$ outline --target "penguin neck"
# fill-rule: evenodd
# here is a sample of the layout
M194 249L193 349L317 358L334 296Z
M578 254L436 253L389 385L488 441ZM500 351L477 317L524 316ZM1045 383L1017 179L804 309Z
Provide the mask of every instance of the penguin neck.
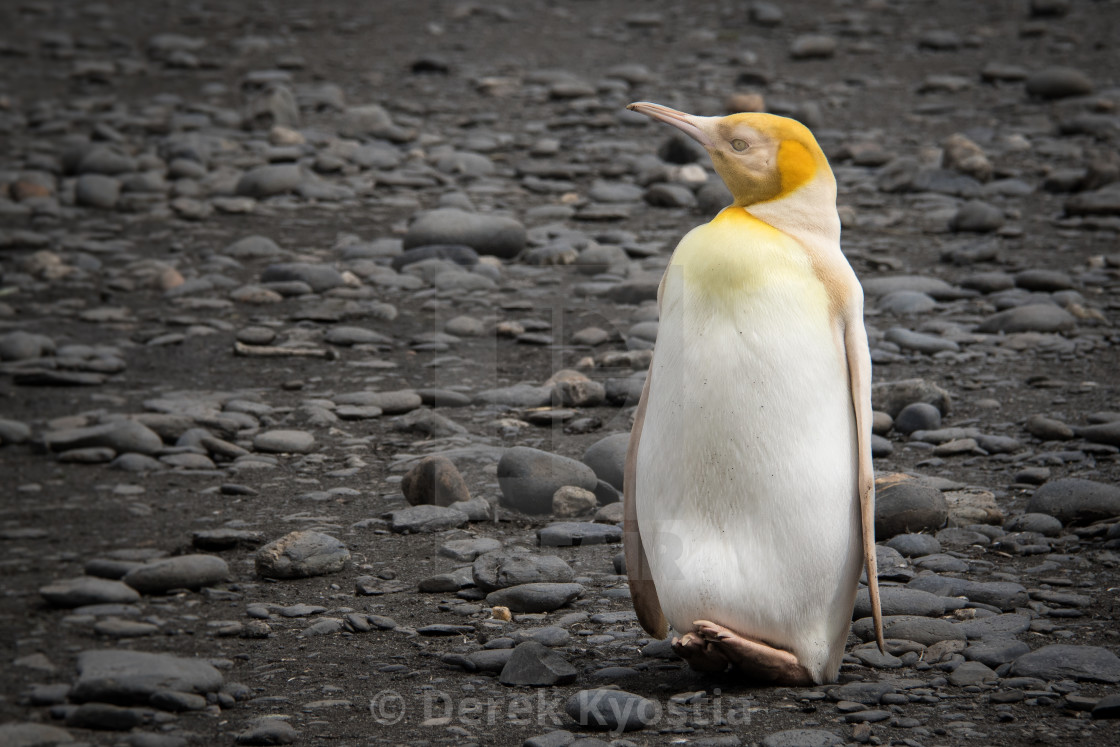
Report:
M835 182L831 180L817 179L793 192L773 200L762 201L744 205L736 203L727 209L741 209L754 218L793 238L804 246L835 246L839 244L841 229L839 217L836 208L836 193Z

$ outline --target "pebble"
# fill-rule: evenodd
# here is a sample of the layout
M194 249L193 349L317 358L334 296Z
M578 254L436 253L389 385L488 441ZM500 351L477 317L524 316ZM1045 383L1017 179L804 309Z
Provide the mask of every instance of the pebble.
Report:
M597 477L590 467L573 459L531 448L519 446L506 450L498 464L498 478L501 489L502 505L528 513L538 514L549 513L552 508L552 497L559 488L570 485L593 491L597 484Z
M1065 524L1072 523L1090 523L1094 521L1120 516L1120 488L1112 485L1079 478L1063 478L1045 483L1032 494L1027 506L1027 512L1050 515Z
M206 695L218 691L224 681L221 673L210 664L199 659L178 657L168 654L118 649L108 650L89 650L81 652L77 659L77 676L69 695L72 702L127 703L146 704L154 693L168 690Z
M541 555L515 551L496 550L481 554L473 561L472 574L474 583L482 590L488 592L519 585L535 583L545 583L564 584L574 580L574 573L571 567L561 558L554 555Z
M1027 93L1032 96L1044 99L1057 99L1090 94L1093 90L1093 85L1089 78L1081 71L1067 67L1049 67L1027 76L1025 82Z
M592 512L598 507L598 501L594 492L573 486L565 486L560 488L554 493L552 503L552 514L559 518L570 518L582 516Z
M609 689L580 690L565 702L565 713L581 726L618 733L643 729L654 725L661 719L662 711L659 703L625 691Z
M939 617L945 613L945 600L940 596L917 589L901 587L883 586L880 590L880 608L884 616L897 616L901 615ZM853 620L871 616L872 612L868 591L862 588L857 591Z
M394 532L407 534L440 532L460 527L467 523L470 518L468 514L453 506L442 506L426 504L423 504L388 512L389 527Z
M438 506L448 506L458 501L470 500L470 494L464 479L453 463L445 457L431 456L420 460L404 477L401 484L402 490L407 500L413 505L428 504Z
M38 723L23 723L14 721L0 725L0 742L10 747L38 747L42 745L64 744L76 741L69 731L61 727Z
M308 453L312 451L315 445L315 437L307 431L283 429L261 432L253 438L253 449L266 453Z
M78 449L105 447L119 453L135 453L149 455L157 453L163 448L163 442L155 432L142 424L133 420L124 419L100 425L51 431L43 434L43 442L51 451L62 452Z
M884 636L916 642L927 646L944 640L965 640L966 636L957 626L945 619L907 615L893 616L883 615ZM867 641L875 637L871 618L862 618L853 623L853 631L860 639Z
M924 534L899 534L891 538L886 545L906 557L913 558L938 553L942 550L940 543L934 535Z
M1107 649L1095 646L1060 644L1051 644L1016 658L1012 664L1009 674L1013 676L1034 677L1045 680L1072 679L1078 681L1099 682L1113 684L1120 682L1120 658Z
M173 589L197 589L219 583L228 579L231 575L228 566L223 559L214 555L190 554L161 559L149 562L132 569L122 579L124 583L144 594L155 594L164 593Z
M101 604L130 604L140 600L140 594L132 587L119 581L89 576L84 576L76 578L56 581L40 588L39 593L49 603L57 607L70 608Z
M499 683L509 686L531 686L538 687L570 684L576 680L578 671L560 654L535 641L526 641L517 645L508 659L499 676Z
M977 327L977 331L984 333L1002 333L1006 334L1028 332L1067 332L1073 330L1076 325L1076 318L1066 310L1052 304L1028 304L996 313L988 317Z
M537 534L542 547L558 547L592 545L622 542L622 530L619 526L590 522L557 522L538 530Z
M761 740L761 747L839 747L845 743L844 738L832 732L819 729L790 729L772 733Z
M921 484L913 480L903 479L877 488L875 508L875 532L878 540L886 540L898 534L937 530L944 525L948 517L948 504L940 490Z
M295 164L270 164L251 169L241 176L235 187L236 194L260 199L293 192L300 186L304 176L299 166Z
M495 256L504 259L512 259L526 247L527 239L526 229L520 222L508 217L477 214L454 208L440 208L422 214L409 228L404 239L404 250L431 245L465 245L482 254Z
M1026 643L1010 638L1005 639L995 638L989 638L969 645L962 653L966 659L983 663L989 667L996 667L1013 661L1023 655L1029 653L1030 649Z
M489 593L486 597L486 603L492 607L498 606L506 607L513 613L533 613L550 612L565 606L584 592L584 587L577 583L560 583L538 582L506 587Z
M331 536L316 531L296 531L269 543L259 549L254 557L257 574L267 578L293 579L332 574L342 570L350 560L350 553L344 543Z
M273 745L294 743L299 738L299 732L286 721L275 717L263 717L253 721L243 730L237 733L235 740L238 745Z

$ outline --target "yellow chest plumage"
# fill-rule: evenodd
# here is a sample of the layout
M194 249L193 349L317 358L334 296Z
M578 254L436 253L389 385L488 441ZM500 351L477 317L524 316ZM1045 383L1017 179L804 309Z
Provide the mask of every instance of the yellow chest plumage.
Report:
M802 310L828 308L828 299L824 287L814 272L808 253L795 239L753 216L742 207L728 207L711 221L692 230L682 239L673 255L669 270L670 274L679 273L684 282L683 293L691 301L705 303L733 312L752 296L776 291L779 295L794 294Z

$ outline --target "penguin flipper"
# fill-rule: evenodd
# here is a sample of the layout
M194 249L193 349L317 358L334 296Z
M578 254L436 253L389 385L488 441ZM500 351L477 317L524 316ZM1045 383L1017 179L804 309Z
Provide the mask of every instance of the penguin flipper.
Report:
M844 344L848 368L850 386L856 423L858 456L858 485L862 532L862 545L876 639L880 651L885 650L877 573L876 548L874 535L875 521L875 487L870 438L872 417L870 401L871 377L871 364L866 333L862 319L862 303L856 303L845 324Z
M625 461L623 491L624 513L624 553L630 592L639 623L647 633L661 640L668 635L668 624L661 607L639 531L635 498L637 453L645 416L651 374L647 374L636 412Z

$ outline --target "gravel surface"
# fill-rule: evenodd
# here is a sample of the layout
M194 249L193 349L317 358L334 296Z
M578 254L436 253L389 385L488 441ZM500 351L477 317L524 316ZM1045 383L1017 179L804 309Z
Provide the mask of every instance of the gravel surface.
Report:
M0 524L0 745L64 743L169 747L193 744L578 744L811 745L1116 744L1120 701L1120 189L1120 4L1114 0L604 3L176 3L26 1L0 5L0 471L5 483ZM838 684L770 689L694 673L636 625L620 555L621 456L657 332L656 284L679 237L722 207L727 195L702 151L624 107L643 99L706 116L758 109L796 117L814 129L837 174L844 250L864 285L874 370L879 562L888 651L876 650L862 593Z

